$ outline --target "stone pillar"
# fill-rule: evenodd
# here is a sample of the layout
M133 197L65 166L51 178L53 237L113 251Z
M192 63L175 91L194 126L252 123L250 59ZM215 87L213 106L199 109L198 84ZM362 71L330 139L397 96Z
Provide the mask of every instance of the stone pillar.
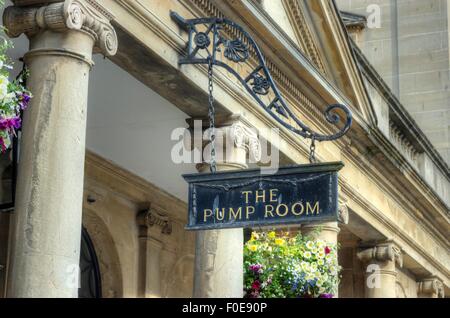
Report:
M432 278L427 278L422 280L417 283L417 292L418 298L445 298L445 294L443 282L438 279L434 277L430 277Z
M30 49L23 58L30 71L28 85L34 96L24 118L15 210L11 242L7 293L8 297L78 297L79 259L84 170L87 99L89 71L93 65L92 54L94 49L106 55L114 55L117 49L117 36L109 22L112 18L104 8L92 0L68 0L60 2L44 0L22 0L5 10L3 20L9 36L16 37L25 32L30 40Z
M307 235L313 237L311 238L320 239L328 243L336 245L338 242L338 235L340 231L339 223L344 224L348 224L348 220L349 218L348 213L348 209L344 201L339 200L339 213L338 222L329 222L318 224L307 224L301 226L301 231L303 235Z
M140 246L139 255L139 296L147 298L157 298L162 297L161 282L161 255L164 245L161 239L161 235L170 235L172 232L172 222L166 214L158 208L152 206L150 208L140 212L138 216Z
M199 298L243 298L243 229L228 229L201 231L196 233L196 246L193 296ZM260 157L260 145L256 133L240 121L239 117L216 119L216 143L217 171L237 170L247 168L246 159L248 154L257 161ZM197 165L198 171L202 173L210 172L208 147L204 153L204 163Z
M396 278L397 276L396 265L402 267L403 261L401 250L392 242L386 242L375 245L363 245L357 255L360 260L366 265L365 272L365 298L396 298Z

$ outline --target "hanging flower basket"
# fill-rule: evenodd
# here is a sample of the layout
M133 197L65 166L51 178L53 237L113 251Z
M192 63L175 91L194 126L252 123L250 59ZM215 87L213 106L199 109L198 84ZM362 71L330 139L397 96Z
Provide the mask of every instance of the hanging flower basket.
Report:
M16 135L16 131L21 128L21 112L28 107L29 102L32 96L30 92L26 89L24 84L27 74L26 70L22 71L20 75L13 81L9 81L10 73L12 67L6 54L7 49L11 47L11 43L2 35L3 44L0 44L0 153L6 152L11 145L12 138Z
M320 240L314 240L301 236L291 237L287 234L277 234L273 232L253 232L250 240L244 246L244 290L246 298L332 298L336 295L339 282L339 273L340 269L337 258L337 247Z

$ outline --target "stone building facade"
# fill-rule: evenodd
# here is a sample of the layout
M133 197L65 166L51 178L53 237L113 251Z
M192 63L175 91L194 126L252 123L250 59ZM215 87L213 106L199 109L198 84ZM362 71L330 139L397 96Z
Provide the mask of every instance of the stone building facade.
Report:
M378 73L401 102L430 140L448 165L450 161L450 93L449 89L450 79L449 23L450 19L449 1L433 0L398 1L390 0L377 0L368 2L363 0L337 0L339 9L356 14L362 15L369 18L368 23L364 28L353 28L352 32L356 42Z
M34 95L30 108L24 114L14 210L0 213L0 296L13 297L242 297L242 229L189 232L184 229L187 220L186 185L181 177L182 172L207 171L208 165L176 164L170 160L171 130L188 126L185 119L203 119L207 113L207 65L179 65L178 60L185 52L187 34L169 17L172 10L184 17L226 17L243 26L257 42L265 56L267 65L286 100L300 118L319 131L333 132L323 115L326 106L335 103L348 105L354 114L354 123L347 135L337 141L317 144L316 155L319 162L342 161L345 165L339 176L340 221L320 225L323 240L340 243L339 261L343 268L339 297L444 297L450 293L450 213L450 173L446 162L413 118L393 87L349 37L355 25L364 26L364 20L350 13L341 15L335 2L330 0L231 1L207 0L16 0L4 11L3 21L10 35L25 43L23 52L18 52L16 58L23 56L30 71L28 85ZM218 164L218 170L245 169L255 131L280 151L282 165L308 162L309 144L271 118L239 84L234 77L223 70L217 70L214 89L217 106L217 127L235 147ZM13 180L6 162L2 167L2 191L7 192ZM230 128L240 126L245 137L236 143ZM266 132L275 126L282 137L277 139ZM251 66L251 58L247 65L235 66L235 72L243 72ZM299 226L300 232L310 233L316 226ZM367 285L368 278L381 282L375 288ZM81 263L81 290L78 282L78 267Z

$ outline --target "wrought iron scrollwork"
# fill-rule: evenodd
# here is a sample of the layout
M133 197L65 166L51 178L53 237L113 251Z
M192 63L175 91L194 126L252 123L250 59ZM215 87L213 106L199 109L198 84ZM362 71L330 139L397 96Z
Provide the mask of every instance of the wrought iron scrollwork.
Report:
M352 123L352 113L346 106L339 104L334 104L327 107L324 114L327 121L336 126L342 121L336 110L342 111L345 115L344 124L337 133L330 135L321 134L314 131L300 120L288 106L275 83L268 69L261 51L252 38L243 28L230 20L214 17L210 18L184 19L175 12L171 12L172 19L184 30L188 32L189 38L187 45L187 55L179 60L180 64L212 64L224 68L235 76L258 103L262 107L276 120L283 126L305 138L320 142L338 139L348 132ZM250 58L251 53L255 55L257 64L246 77L242 77L235 69L225 62L226 60L236 63L245 62ZM222 34L224 29L235 35L234 39L229 39ZM224 60L219 55L223 50Z

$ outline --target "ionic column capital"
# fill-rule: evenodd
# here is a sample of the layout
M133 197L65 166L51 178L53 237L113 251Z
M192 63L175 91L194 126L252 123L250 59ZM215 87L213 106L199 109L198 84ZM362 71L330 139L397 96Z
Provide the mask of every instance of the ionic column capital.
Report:
M32 37L43 30L51 30L57 32L64 32L70 30L75 30L84 31L90 34L95 39L96 49L106 56L111 56L116 54L118 47L118 39L115 30L109 22L114 18L108 11L94 0L66 0L61 2L51 1L45 1L17 0L15 5L5 9L3 19L7 35L11 37L17 37L23 34ZM41 6L33 6L44 2L46 3Z
M241 148L246 150L251 158L256 161L261 161L261 146L256 132L245 125L242 122L238 121L232 124L232 125L222 129L226 129L226 138L230 138L234 143L237 148Z
M379 261L381 262L390 261L397 263L401 268L403 264L403 259L401 250L398 246L391 242L387 242L385 243L381 243L374 246L362 246L359 251L357 255L359 259L363 262L368 262Z
M435 277L430 277L432 278L426 278L419 282L417 282L417 292L419 296L426 296L431 297L444 298L445 296L444 286L442 282L443 281L441 281Z
M162 234L170 235L172 232L172 221L168 215L164 211L154 206L152 206L147 209L140 211L137 216L137 221L139 225L146 228L150 228L155 226L160 228Z
M251 162L255 163L261 161L262 152L261 145L259 140L257 131L249 126L240 116L227 116L216 118L214 131L215 137L216 163L224 168L241 169L247 167L246 159L249 158ZM196 134L194 131L194 143L197 147L202 146L202 151L212 144L209 139L209 119L193 119L186 120L192 129L202 129L202 134ZM207 162L209 162L208 152L203 152L205 162L197 166L198 170L203 171L208 166ZM198 140L201 136L202 140Z

